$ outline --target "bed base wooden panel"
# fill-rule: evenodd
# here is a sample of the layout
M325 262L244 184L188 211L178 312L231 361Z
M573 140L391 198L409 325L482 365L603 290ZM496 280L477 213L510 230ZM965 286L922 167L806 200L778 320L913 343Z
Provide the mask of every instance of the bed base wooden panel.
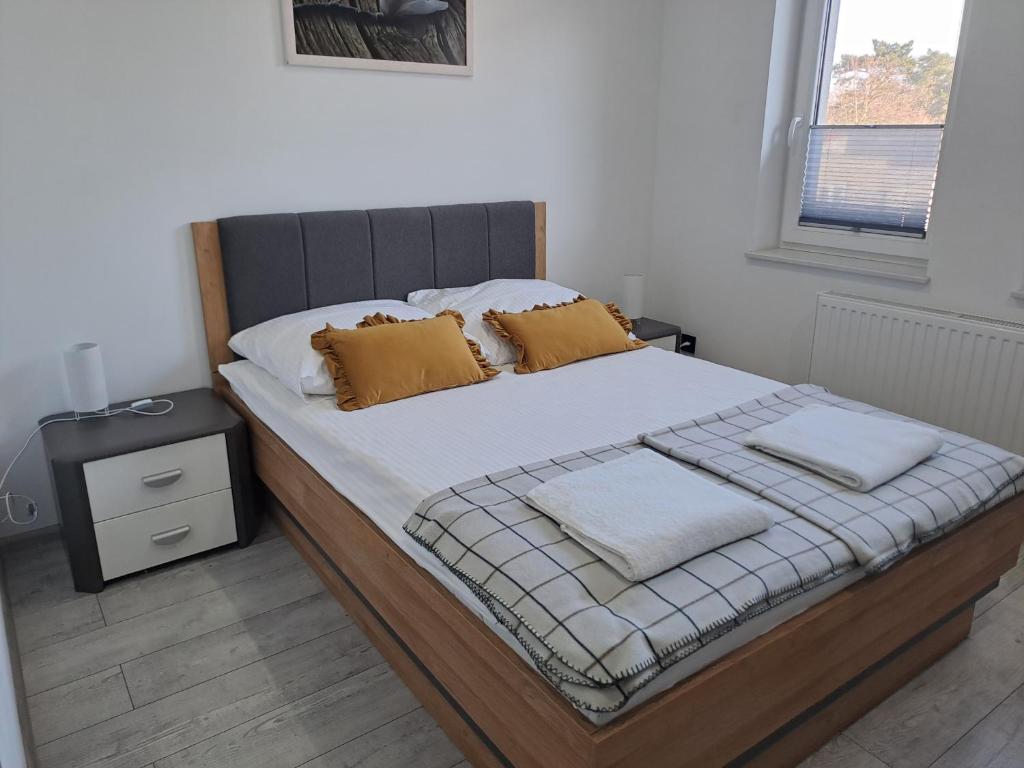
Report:
M792 619L631 712L598 729L583 718L489 628L377 528L250 412L222 378L217 389L249 421L257 474L289 512L283 526L301 552L450 737L476 765L555 766L570 768L636 766L790 765L811 752L949 650L969 632L973 601L1015 565L1024 530L1024 500L1010 501L942 539L919 549L881 576L863 580Z
M1009 501L945 537L919 549L880 576L862 580L726 656L685 681L600 728L586 720L504 641L254 416L216 370L234 358L227 345L230 329L218 223L205 222L192 225L209 355L215 388L245 417L250 427L256 473L287 510L279 514L285 533L417 697L474 765L575 768L743 765L786 766L795 764L960 642L970 631L973 601L1015 565L1024 530L1024 497ZM546 206L535 203L536 277L544 277L546 268Z

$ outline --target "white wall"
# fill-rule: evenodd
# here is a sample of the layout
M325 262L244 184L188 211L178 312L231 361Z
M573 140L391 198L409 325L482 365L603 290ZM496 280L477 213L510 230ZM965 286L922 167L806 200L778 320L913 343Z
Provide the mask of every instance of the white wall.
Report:
M655 193L654 231L648 281L650 313L677 321L699 337L701 356L788 382L806 381L816 292L834 290L1023 321L1024 304L1009 295L1024 284L1024 166L1024 60L1019 43L1024 34L1024 4L1018 0L967 0L973 6L961 52L959 94L944 137L942 176L928 236L931 284L919 288L872 278L747 261L744 251L774 243L758 242L752 226L758 192L774 2L741 0L668 0L665 18ZM769 103L769 120L780 115ZM789 118L787 107L782 118L782 131Z
M60 350L71 343L88 339L102 343L111 396L118 400L209 383L188 222L248 213L526 199L549 201L549 276L599 296L616 298L621 275L648 257L662 12L662 0L626 3L607 0L481 0L477 4L476 74L471 79L284 66L278 0L89 0L0 0L0 461L5 462L37 418L65 408ZM41 449L37 443L13 477L13 486L42 501L41 525L55 520Z

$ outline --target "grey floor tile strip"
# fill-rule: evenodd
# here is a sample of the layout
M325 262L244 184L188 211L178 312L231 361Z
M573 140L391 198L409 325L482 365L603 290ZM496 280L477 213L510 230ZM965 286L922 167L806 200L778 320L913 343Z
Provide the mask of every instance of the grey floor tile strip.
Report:
M126 680L136 707L155 701L204 681L349 625L351 621L329 594L321 592L228 626L174 645L123 664Z
M28 698L29 713L34 737L37 746L41 745L130 711L133 707L120 667L111 668Z
M331 749L417 708L417 701L386 663L359 673L237 726L156 762L157 768L218 768L232 763L250 768L293 768Z
M45 745L38 750L39 768L81 768L99 761L106 768L140 768L361 672L381 665L383 660L355 627L346 628L254 663Z
M106 626L99 603L95 595L82 595L75 599L37 611L25 613L17 618L16 625L19 649L24 653L66 640L96 629Z
M338 766L358 766L362 768L389 768L393 766L416 766L420 768L450 768L463 760L461 754L426 711L419 707L302 764L300 768L334 768Z
M990 766L1024 766L1024 685L1018 688L978 724L962 737L933 764L935 768L979 768Z
M886 764L865 750L848 737L842 734L835 737L811 757L801 763L799 768L887 768Z
M26 689L32 694L47 690L117 664L123 663L321 591L323 585L304 564L277 571L115 624L24 654L22 658Z

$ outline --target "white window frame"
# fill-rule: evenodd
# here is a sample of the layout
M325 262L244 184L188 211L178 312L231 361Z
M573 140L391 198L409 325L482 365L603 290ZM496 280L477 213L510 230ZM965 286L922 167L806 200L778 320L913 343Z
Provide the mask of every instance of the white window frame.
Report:
M912 238L898 235L803 226L798 223L810 125L819 93L819 75L822 67L831 65L833 50L822 50L825 41L834 43L841 0L806 0L805 12L796 69L796 82L788 136L788 156L786 165L778 248L748 254L778 261L802 262L815 266L848 271L879 274L899 279L927 282L927 264L930 245L941 232L941 216L930 222L925 238ZM954 118L964 36L972 0L965 0L956 65L953 76L948 114L937 174L932 210L941 209L940 200L943 193L943 155L946 135ZM826 26L830 22L833 26L826 37Z

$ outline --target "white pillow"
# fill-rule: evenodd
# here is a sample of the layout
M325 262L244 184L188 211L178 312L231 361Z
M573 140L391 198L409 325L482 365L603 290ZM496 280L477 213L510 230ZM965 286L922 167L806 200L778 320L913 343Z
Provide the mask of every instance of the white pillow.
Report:
M465 333L479 341L484 355L492 365L497 366L515 362L517 358L515 346L498 337L491 327L482 321L482 314L490 309L509 312L519 312L529 310L539 304L554 305L572 301L579 296L579 292L545 280L527 279L496 279L473 286L459 288L427 289L414 292L408 296L409 303L433 315L445 309L453 309L459 311L465 319Z
M335 395L334 382L328 373L322 355L312 348L310 338L312 334L323 329L327 323L339 329L354 328L365 316L381 312L405 320L424 319L433 316L402 301L382 299L348 303L313 309L272 319L237 333L229 341L229 346L237 354L255 363L273 375L297 395Z

